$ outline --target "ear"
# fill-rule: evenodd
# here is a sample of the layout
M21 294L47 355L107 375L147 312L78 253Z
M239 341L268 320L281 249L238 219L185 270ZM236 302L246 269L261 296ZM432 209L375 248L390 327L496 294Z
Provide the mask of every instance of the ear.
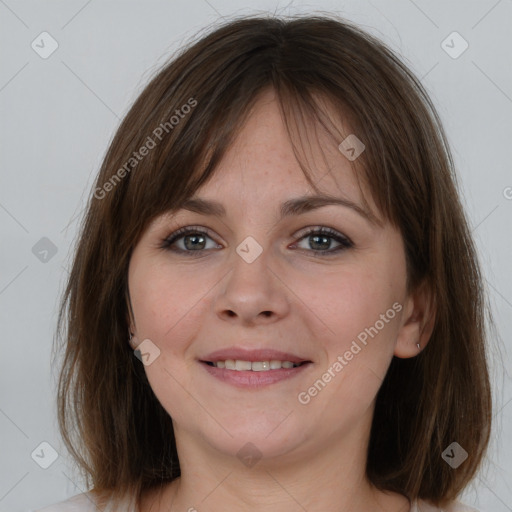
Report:
M134 350L138 345L139 344L135 329L134 324L129 314L128 313L126 318L128 327L128 332L126 333L127 337L127 341ZM130 336L131 334L131 338L130 340Z
M130 346L134 349L139 345L138 340L136 336L135 322L132 315L132 309L131 302L128 291L126 293L126 301L127 309L126 318L126 322L128 326L128 330L127 335ZM130 333L132 336L130 341L129 339Z
M129 326L129 333L127 333L127 341L134 351L140 343L136 334L136 332L133 327ZM131 334L131 339L130 337Z
M395 346L394 355L400 358L409 358L418 355L425 347L428 343L432 334L434 327L436 315L436 309L435 300L432 293L431 287L424 281L407 297L402 318L402 323L397 336L397 341ZM417 343L421 344L418 350Z

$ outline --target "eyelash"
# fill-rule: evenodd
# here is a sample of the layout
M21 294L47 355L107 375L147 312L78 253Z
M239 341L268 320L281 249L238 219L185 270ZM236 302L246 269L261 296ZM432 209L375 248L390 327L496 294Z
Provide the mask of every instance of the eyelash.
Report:
M353 247L353 243L349 238L330 228L326 227L312 227L298 239L299 241L312 235L323 235L333 239L340 244L337 248L325 251L312 249L300 249L313 253L314 256L321 257L331 256L332 255ZM202 253L208 249L194 251L172 248L174 243L187 235L195 234L199 234L211 237L208 230L192 226L187 226L177 230L162 241L160 248L171 251L184 254L191 257L196 256L192 253Z

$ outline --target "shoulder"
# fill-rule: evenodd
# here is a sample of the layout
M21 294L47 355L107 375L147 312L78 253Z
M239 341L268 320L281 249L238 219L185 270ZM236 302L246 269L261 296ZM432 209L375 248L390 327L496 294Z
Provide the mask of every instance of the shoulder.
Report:
M474 508L464 504L458 501L453 502L453 503L446 507L442 508L437 507L426 501L422 500L416 500L412 505L410 512L480 512Z
M95 504L94 499L90 493L83 493L72 497L64 501L35 510L32 512L96 512L97 510Z

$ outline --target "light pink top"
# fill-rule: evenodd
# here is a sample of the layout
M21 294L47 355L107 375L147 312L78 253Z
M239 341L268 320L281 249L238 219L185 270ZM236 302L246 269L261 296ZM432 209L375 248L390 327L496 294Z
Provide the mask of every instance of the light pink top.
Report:
M89 493L82 493L69 499L31 512L97 512L93 499ZM478 512L478 510L458 502L454 503L448 507L442 509L429 504L428 502L421 500L413 501L410 512ZM128 510L125 512L134 512Z

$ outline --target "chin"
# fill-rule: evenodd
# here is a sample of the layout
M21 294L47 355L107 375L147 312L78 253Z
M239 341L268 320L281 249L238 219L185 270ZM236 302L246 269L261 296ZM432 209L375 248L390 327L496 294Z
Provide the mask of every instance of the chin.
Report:
M220 427L213 432L200 431L199 435L213 447L228 456L239 458L243 463L246 458L250 461L258 459L263 462L268 459L281 457L300 448L304 443L304 426L293 425L289 417L285 422L286 415L282 416L280 425L273 422L261 421L249 417L244 421L226 423L229 434Z

